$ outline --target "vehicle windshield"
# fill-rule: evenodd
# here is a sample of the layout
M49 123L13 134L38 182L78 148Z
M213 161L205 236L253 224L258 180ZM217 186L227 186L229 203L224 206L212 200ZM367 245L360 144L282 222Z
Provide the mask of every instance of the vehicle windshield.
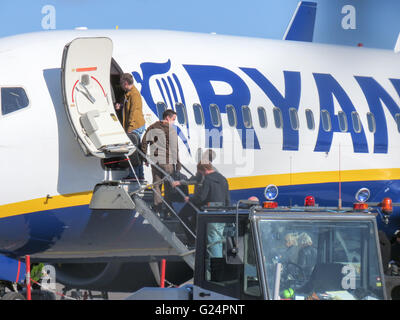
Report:
M384 299L383 288L380 270L377 246L373 222L366 221L349 222L293 220L259 220L258 226L261 243L261 247L267 282L269 296L281 299L313 300L338 299L348 300L371 299ZM277 272L280 268L281 272Z

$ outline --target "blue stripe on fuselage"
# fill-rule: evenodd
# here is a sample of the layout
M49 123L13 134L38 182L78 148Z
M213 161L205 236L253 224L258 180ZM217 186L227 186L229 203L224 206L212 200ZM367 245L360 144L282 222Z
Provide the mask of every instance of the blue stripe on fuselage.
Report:
M12 256L21 256L50 250L60 252L59 259L63 256L62 252L74 252L78 256L81 251L83 257L87 251L115 250L122 250L127 248L150 249L165 246L165 243L149 224L143 224L143 219L140 215L135 217L136 212L127 210L115 212L105 210L93 212L85 205L14 216L0 219L0 252ZM337 206L337 201L331 199L338 199L338 183L320 183L279 187L279 194L277 200L280 205L303 205L305 196L313 195L320 206ZM400 186L400 180L378 181L346 182L342 183L342 194L343 206L349 206L353 205L355 192L362 186L370 189L372 195L371 202L379 202L385 197L390 197L395 203L400 201L398 193ZM232 202L252 196L256 196L263 202L264 187L231 191ZM400 227L400 215L399 208L395 208L388 226L382 224L381 220L378 216L378 224L386 233L391 234ZM112 258L110 252L108 258Z

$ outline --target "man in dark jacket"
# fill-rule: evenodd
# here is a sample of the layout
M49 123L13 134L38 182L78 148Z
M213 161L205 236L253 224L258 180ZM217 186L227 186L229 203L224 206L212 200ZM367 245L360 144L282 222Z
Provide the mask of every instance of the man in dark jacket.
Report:
M195 191L194 196L190 200L198 207L206 205L210 202L219 202L223 206L228 206L230 203L229 188L228 183L225 177L214 169L210 163L200 163L198 166L198 171L203 174L204 178L203 182L200 188Z
M203 175L204 177L203 181L201 185L196 185L195 188L194 194L191 198L187 197L185 200L190 201L198 208L206 205L211 202L217 203L221 203L222 206L229 206L230 204L229 186L225 177L220 173L215 171L211 163L200 163L197 166L197 171ZM190 229L194 234L196 231L196 212L190 204L186 204L180 211L179 215L183 221ZM193 239L188 231L187 233L189 242L193 243Z

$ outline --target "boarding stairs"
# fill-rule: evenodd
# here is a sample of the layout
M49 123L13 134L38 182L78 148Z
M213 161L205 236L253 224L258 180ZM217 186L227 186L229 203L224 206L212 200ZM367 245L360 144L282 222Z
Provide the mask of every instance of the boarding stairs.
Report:
M153 197L153 192L157 192L153 188L156 184L148 184L144 181L140 181L137 177L134 181L126 180L106 180L99 184L95 187L90 206L91 209L99 209L103 210L107 209L116 210L136 210L172 248L174 248L178 255L194 270L195 258L195 250L190 246L184 228L195 238L196 237L181 219L172 207L159 193L159 195L169 212L170 216L160 214L152 209ZM169 181L173 181L172 177L149 158L142 153L137 148L137 150L150 164L155 166L158 170L164 174L164 178L158 182L160 184ZM181 194L182 200L186 195L178 188L176 188L177 192ZM189 202L195 211L199 211L194 205ZM132 170L134 172L131 162L128 160Z

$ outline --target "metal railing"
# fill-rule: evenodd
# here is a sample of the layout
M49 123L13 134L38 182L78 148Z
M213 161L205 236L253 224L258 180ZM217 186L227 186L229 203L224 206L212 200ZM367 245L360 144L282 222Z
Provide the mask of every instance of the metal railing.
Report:
M136 150L142 158L146 160L149 164L155 168L165 176L159 181L142 186L138 189L130 193L131 196L151 187L154 193L158 196L168 209L178 220L187 231L196 239L196 235L193 232L184 222L175 211L172 207L157 190L153 187L159 184L162 184L167 181L173 188L172 184L174 180L172 176L163 169L149 157L136 147ZM129 157L126 155L131 169L137 181L139 181L133 166ZM184 201L187 196L183 191L176 187L174 187L177 192L178 192ZM194 210L197 214L201 211L189 200L184 202L188 203ZM180 163L182 167L186 171L193 176L189 169Z

